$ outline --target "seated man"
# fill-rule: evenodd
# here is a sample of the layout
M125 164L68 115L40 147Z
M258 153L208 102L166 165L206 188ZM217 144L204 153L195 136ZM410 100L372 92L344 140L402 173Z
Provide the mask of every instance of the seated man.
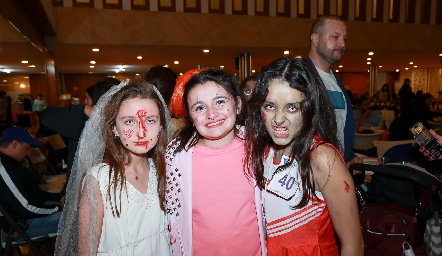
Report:
M26 129L19 127L6 128L1 134L0 143L0 202L2 205L16 221L23 223L23 226L27 227L26 232L31 238L57 232L59 220L61 216L61 206L55 206L54 203L63 202L64 198L61 193L51 193L44 191L39 188L39 180L30 170L22 165L21 162L30 152L30 147L36 147L41 146L41 142L34 140L30 133ZM0 221L1 229L6 232L9 230L9 224L4 217L0 217Z
M362 95L359 101L359 105L358 109L353 110L354 118L356 122L357 127L357 131L361 131L367 129L371 127L379 127L384 128L384 126L382 118L380 114L376 111L370 110L370 100L366 96Z

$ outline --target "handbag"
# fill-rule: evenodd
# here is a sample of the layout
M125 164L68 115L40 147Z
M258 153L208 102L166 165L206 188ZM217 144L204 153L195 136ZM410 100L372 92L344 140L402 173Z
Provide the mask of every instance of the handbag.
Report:
M413 240L415 231L415 222L414 217L411 211L397 204L391 203L372 203L364 206L360 213L361 226L365 247L365 255L369 256L378 255L401 256L404 255L404 243L411 244Z
M424 242L426 246L428 256L433 256L442 255L442 249L441 228L439 216L439 212L435 211L432 218L428 219L426 223L426 226L424 234Z

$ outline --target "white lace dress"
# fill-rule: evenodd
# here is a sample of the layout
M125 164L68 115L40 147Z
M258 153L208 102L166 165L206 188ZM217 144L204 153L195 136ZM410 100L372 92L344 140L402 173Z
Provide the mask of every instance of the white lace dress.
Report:
M105 207L103 220L102 231L97 255L156 255L154 256L170 255L170 240L167 225L167 221L165 213L160 209L157 188L157 179L156 170L152 160L153 159L149 159L150 168L148 188L147 193L143 194L128 182L126 182L127 191L123 188L121 196L121 208L120 217L114 217L109 203L107 199L108 179L109 166L105 164L101 164L94 167L90 173L98 180L103 202Z

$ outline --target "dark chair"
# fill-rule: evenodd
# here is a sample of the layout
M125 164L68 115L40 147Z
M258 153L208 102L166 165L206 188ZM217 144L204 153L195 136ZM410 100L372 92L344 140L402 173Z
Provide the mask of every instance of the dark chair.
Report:
M8 231L2 230L1 231L2 255L5 256L9 255L10 248L15 248L19 250L19 246L28 245L36 255L40 256L49 255L53 255L54 251L54 247L49 238L56 236L56 234L52 234L31 238L27 235L25 231L18 222L16 222L0 203L0 216L2 216L10 223L10 227ZM16 242L16 235L20 236L24 239ZM44 251L40 250L43 249Z

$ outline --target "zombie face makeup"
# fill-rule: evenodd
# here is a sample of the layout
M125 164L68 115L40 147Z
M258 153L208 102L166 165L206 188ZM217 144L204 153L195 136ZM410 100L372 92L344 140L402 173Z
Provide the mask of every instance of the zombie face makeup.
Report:
M207 82L197 86L190 91L188 95L187 100L190 110L190 117L198 132L203 138L200 142L201 145L212 147L221 147L230 143L234 138L234 128L236 120L237 108L235 105L234 98L222 87L214 82ZM238 104L241 104L240 99Z
M261 108L261 115L267 131L275 143L280 146L289 146L300 129L302 122L302 118L300 108L300 104L305 98L304 94L292 88L291 88L287 82L276 79L269 82L269 86L268 88L269 92Z
M121 105L116 118L116 125L113 132L118 136L122 144L130 151L135 154L144 154L146 153L155 146L158 140L158 136L162 128L160 119L159 110L156 103L152 100L135 98L124 101Z

